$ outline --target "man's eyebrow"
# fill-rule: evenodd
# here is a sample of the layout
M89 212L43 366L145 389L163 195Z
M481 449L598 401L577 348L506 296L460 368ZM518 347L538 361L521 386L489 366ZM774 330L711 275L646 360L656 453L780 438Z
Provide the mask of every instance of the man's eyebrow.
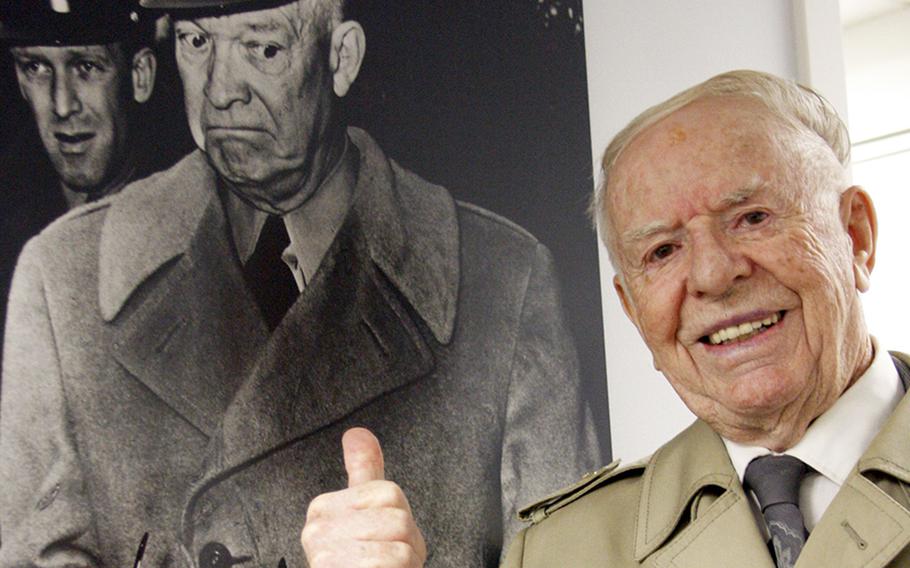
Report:
M717 210L721 210L748 202L755 194L765 187L765 181L757 177L748 184L719 199ZM625 242L639 242L650 238L656 234L663 233L672 232L674 228L661 221L653 221L643 226L635 228L625 232L621 235L621 239Z
M39 53L35 53L27 51L15 50L11 52L15 61L20 62L39 61L43 63L49 63L49 59Z
M85 49L73 48L66 51L66 59L67 63L73 63L85 59L94 59L108 65L113 65L114 59L112 52L108 48L94 49Z
M621 240L625 242L639 242L647 239L658 233L663 233L672 231L671 227L661 221L653 221L643 226L632 229L625 232L621 235Z
M743 204L747 202L760 190L764 188L765 184L764 180L756 177L749 184L738 189L720 199L718 203L719 209L723 209Z
M245 23L244 26L246 29L256 32L266 32L281 31L282 25L275 21L268 21L264 22L253 22Z

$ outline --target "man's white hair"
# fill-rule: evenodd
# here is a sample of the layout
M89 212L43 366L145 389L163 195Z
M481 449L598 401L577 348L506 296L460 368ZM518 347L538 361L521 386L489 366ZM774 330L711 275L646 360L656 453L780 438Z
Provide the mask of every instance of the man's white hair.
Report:
M721 96L745 97L756 100L791 126L803 130L807 129L820 137L830 148L842 166L848 165L850 154L850 141L846 127L831 104L823 97L812 89L767 73L749 70L737 70L718 75L679 93L669 99L642 112L612 139L601 160L601 181L596 187L589 208L589 213L607 247L612 265L617 268L608 199L606 194L612 169L627 146L648 128L687 105L703 98Z

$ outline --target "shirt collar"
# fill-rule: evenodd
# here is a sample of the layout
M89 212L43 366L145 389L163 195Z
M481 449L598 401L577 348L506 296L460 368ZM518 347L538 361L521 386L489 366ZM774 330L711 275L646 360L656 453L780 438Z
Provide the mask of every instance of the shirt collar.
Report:
M301 290L312 277L350 209L357 175L357 152L346 135L341 156L312 196L296 209L284 215L283 219L291 242L282 258L292 271ZM268 214L257 209L230 190L220 191L240 263L245 263L254 252L258 238Z
M874 353L873 361L868 368L852 386L845 391L835 404L812 423L801 440L784 453L797 457L822 475L838 485L842 485L903 396L903 388L896 369L887 350L880 349L876 339L872 338ZM722 438L733 465L741 482L748 464L753 458L776 453L762 447L744 445Z

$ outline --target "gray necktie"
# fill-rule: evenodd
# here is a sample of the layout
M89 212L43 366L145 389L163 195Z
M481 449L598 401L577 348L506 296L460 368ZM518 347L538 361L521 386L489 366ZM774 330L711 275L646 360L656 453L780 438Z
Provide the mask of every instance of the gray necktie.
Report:
M776 560L777 568L791 568L795 564L808 536L798 504L800 483L808 468L801 460L788 455L776 456L768 455L752 460L747 467L744 476L745 485L755 493L771 535Z

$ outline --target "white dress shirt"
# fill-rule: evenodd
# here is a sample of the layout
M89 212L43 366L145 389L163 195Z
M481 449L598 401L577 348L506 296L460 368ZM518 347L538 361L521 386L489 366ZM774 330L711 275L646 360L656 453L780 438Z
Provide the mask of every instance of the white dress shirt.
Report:
M897 371L888 351L880 349L876 340L872 338L874 357L870 366L851 387L847 389L834 405L812 423L801 440L784 453L798 458L811 467L812 471L805 476L800 487L800 507L807 529L811 531L819 521L841 487L905 393ZM752 459L769 454L777 454L765 448L745 445L722 439L741 482L747 466ZM753 504L761 527L766 527L753 495Z

